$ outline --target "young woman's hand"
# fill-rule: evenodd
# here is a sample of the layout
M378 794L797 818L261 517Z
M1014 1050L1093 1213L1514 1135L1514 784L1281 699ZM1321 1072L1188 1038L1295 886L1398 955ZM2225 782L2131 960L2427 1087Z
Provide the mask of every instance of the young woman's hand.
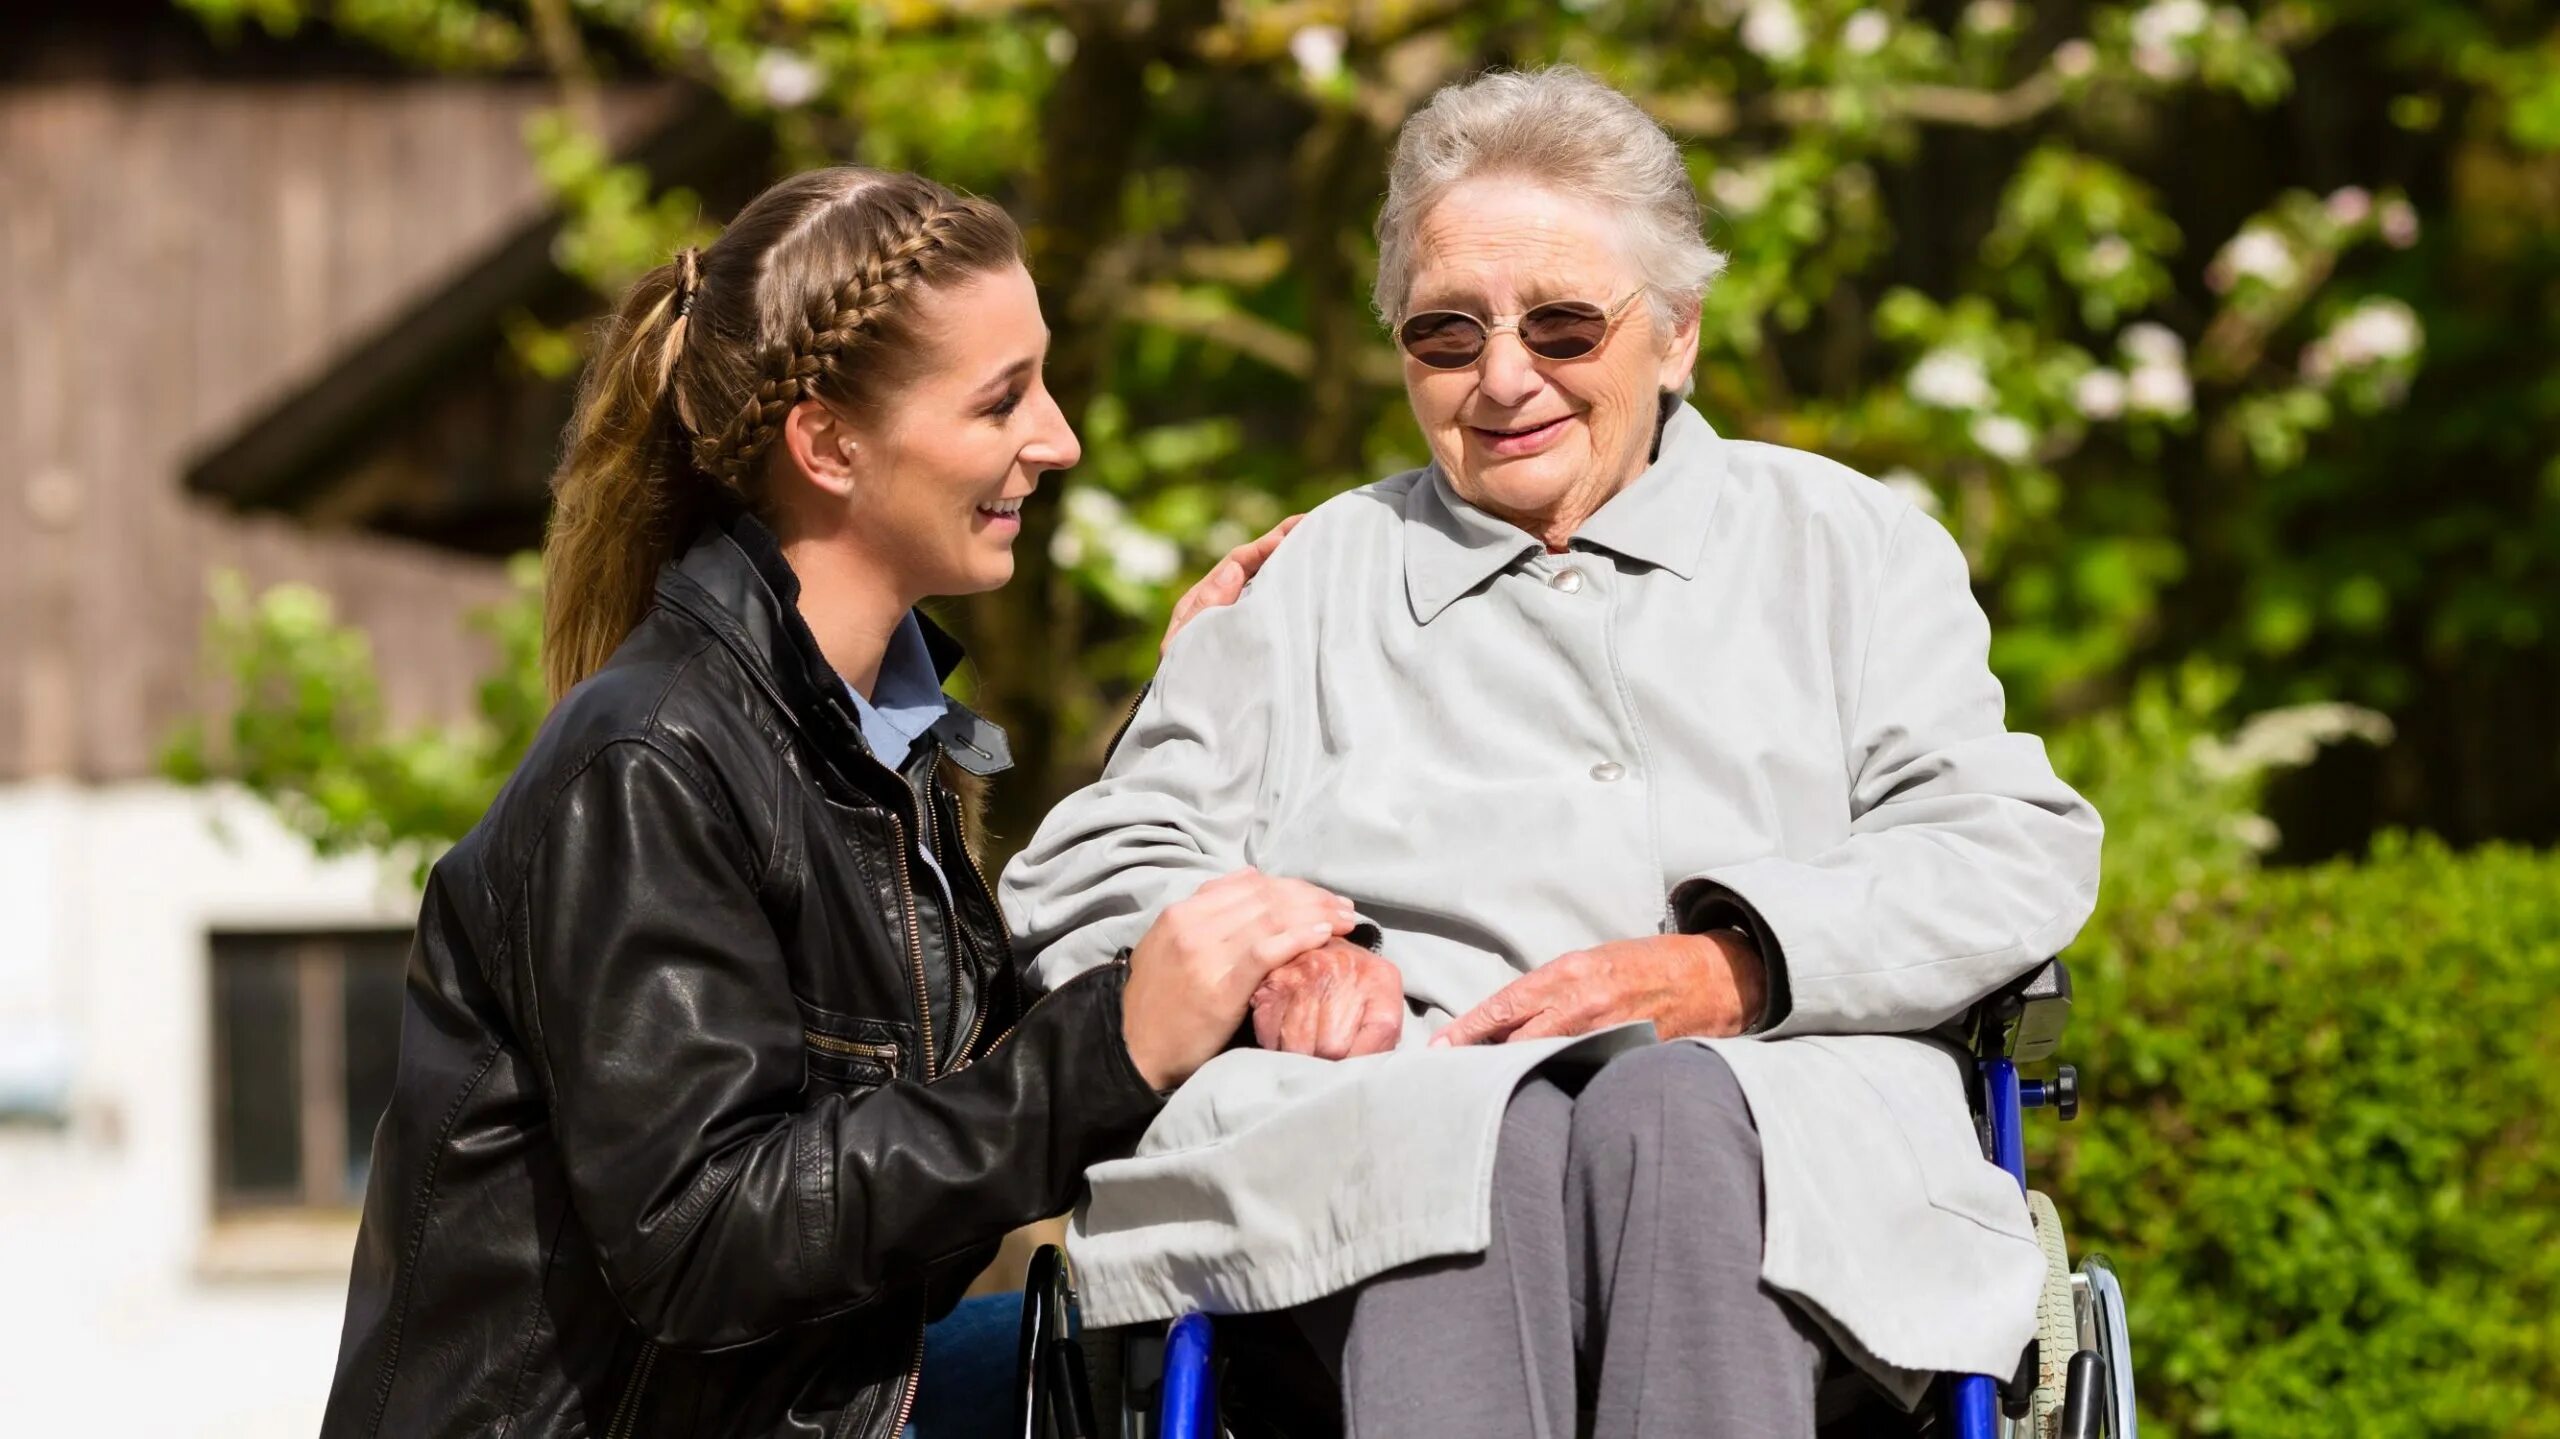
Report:
M1246 584L1305 516L1296 514L1283 520L1264 536L1231 550L1215 567L1176 602L1160 647L1160 655L1169 648L1174 636L1201 612L1235 603Z
M1407 1011L1400 970L1379 955L1346 939L1336 939L1279 967L1266 977L1250 1001L1257 1044L1266 1049L1333 1060L1392 1050L1400 1036Z
M1206 883L1190 897L1166 908L1133 949L1123 997L1123 1034L1129 1053L1144 1080L1159 1091L1171 1090L1227 1045L1240 1026L1253 996L1271 970L1348 932L1358 923L1351 902L1304 881L1266 876L1248 867Z

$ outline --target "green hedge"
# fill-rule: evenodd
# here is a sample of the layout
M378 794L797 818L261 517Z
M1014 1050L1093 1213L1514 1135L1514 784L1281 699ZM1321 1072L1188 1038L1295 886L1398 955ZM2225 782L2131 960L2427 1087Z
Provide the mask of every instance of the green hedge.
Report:
M2560 1080L2560 856L2495 847L2456 855L2435 841L2389 839L2363 863L2236 873L2141 894L2143 875L2118 876L2136 891L2110 901L2070 956L2079 993L2069 1051L2083 1074L2085 1106L2076 1124L2030 1123L2041 1185L2054 1191L2076 1247L2108 1252L2128 1283L2145 1421L2170 1434L2441 1436L2560 1435Z

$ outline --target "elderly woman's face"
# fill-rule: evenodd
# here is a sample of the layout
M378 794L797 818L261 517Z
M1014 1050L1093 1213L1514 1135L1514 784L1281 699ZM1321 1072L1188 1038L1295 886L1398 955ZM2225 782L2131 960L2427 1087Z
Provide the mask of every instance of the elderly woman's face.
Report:
M1494 333L1476 365L1454 370L1433 369L1405 355L1404 373L1412 406L1437 461L1461 496L1560 547L1590 514L1640 473L1647 463L1662 391L1680 387L1695 361L1695 317L1668 334L1657 324L1611 219L1590 202L1516 179L1488 178L1464 182L1440 199L1419 223L1407 315L1434 310L1461 310L1493 325L1507 325L1535 305L1581 299L1617 314L1600 348L1577 359L1553 360L1534 355L1510 328Z

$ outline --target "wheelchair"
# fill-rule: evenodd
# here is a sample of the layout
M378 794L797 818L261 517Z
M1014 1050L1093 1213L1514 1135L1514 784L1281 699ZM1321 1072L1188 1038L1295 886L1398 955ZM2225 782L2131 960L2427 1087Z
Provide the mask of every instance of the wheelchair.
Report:
M2048 1266L2035 1335L2010 1376L1943 1375L1917 1413L1906 1413L1854 1372L1825 1382L1819 1432L1826 1439L1876 1435L1960 1439L2137 1439L2132 1363L2123 1287L2106 1258L2089 1254L2073 1269L2055 1208L2044 1193L2028 1188L2023 1145L2023 1111L2049 1108L2067 1122L2078 1113L2078 1078L2072 1065L2057 1065L2050 1079L2022 1079L2018 1067L2052 1058L2067 1023L2071 994L2067 968L2056 958L1981 1002L1963 1019L1959 1036L1975 1059L1971 1100L1983 1152L2027 1189L2030 1212ZM1016 1419L1022 1439L1329 1439L1340 1432L1332 1381L1281 1315L1186 1315L1169 1325L1080 1336L1066 1258L1050 1245L1034 1255L1027 1280L1018 1354Z

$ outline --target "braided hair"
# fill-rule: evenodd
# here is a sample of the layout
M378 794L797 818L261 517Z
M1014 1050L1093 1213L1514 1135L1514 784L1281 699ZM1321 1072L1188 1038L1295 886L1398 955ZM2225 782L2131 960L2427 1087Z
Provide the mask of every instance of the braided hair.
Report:
M915 293L1021 262L1021 233L1000 207L911 174L837 166L792 176L752 200L711 247L683 252L636 282L611 321L584 379L553 488L553 509L545 547L545 677L555 698L599 668L646 612L658 572L699 529L718 490L765 514L764 460L795 406L814 399L851 414L888 401L932 356L911 322Z

